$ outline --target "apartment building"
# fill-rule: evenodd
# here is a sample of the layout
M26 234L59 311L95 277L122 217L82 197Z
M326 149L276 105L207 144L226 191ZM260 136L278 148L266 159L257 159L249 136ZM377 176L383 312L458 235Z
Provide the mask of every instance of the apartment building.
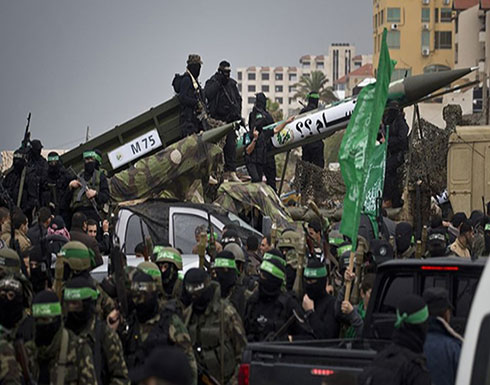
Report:
M452 0L373 0L373 37L374 49L373 62L376 69L378 61L384 27L388 30L387 41L391 58L397 61L392 78L394 80L407 76L450 69L454 68L454 30Z
M328 50L327 55L305 55L300 58L298 66L261 67L254 66L237 69L237 79L242 98L242 115L247 119L255 100L255 93L264 92L268 98L278 103L285 116L295 113L303 106L293 98L296 92L295 86L303 75L310 76L313 71L322 71L328 80L327 87L333 87L336 81L353 70L373 60L371 55L356 55L355 46L348 43L332 43Z

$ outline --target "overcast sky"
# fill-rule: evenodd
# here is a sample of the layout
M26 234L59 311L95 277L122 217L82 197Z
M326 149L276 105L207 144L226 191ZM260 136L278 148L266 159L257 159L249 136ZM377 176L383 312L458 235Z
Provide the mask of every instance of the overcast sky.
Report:
M33 139L40 138L46 148L71 148L84 140L86 127L89 126L93 137L163 102L173 95L171 81L175 72L183 72L188 53L199 53L204 61L201 82L214 73L220 60L225 59L231 62L233 68L254 65L258 66L297 65L299 57L305 54L325 54L331 42L349 42L355 44L357 53L372 53L372 0L303 0L299 1L263 0L59 0L0 0L0 150L13 149L19 146L25 128L27 113L32 112L31 127Z

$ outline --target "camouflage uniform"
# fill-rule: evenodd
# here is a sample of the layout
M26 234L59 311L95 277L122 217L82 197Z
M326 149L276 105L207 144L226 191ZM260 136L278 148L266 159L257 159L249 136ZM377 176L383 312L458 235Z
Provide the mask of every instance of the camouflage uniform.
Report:
M61 328L56 334L51 344L46 347L36 347L34 341L27 343L26 346L30 356L33 360L31 372L34 378L38 380L40 373L40 365L49 367L50 384L57 384L57 376L59 373L59 363L62 334L66 331L68 334L68 346L66 359L64 385L93 385L97 383L96 375L91 350L87 343L68 329Z
M128 372L124 358L122 345L118 336L113 330L108 327L104 321L98 320L94 317L87 328L78 335L83 338L89 345L100 349L103 356L101 362L97 362L98 353L94 351L94 363L97 373L97 367L101 365L101 372L99 384L110 385L129 385ZM99 342L95 340L100 339Z
M186 311L186 321L195 351L198 364L210 373L214 378L221 379L221 366L220 362L222 358L224 365L223 371L224 379L224 383L236 383L239 365L241 361L241 356L246 343L245 331L240 317L235 309L227 300L221 299L220 289L218 283L214 282L210 282L214 289L214 295L203 314L199 314L193 311L191 305Z
M72 272L72 276L76 276L78 275L87 277L96 287L100 294L97 299L96 310L97 314L101 319L105 320L111 311L115 309L115 304L111 297L103 290L99 283L92 278L89 273L95 262L93 261L94 255L92 250L87 248L83 243L76 241L71 241L64 245L61 250L58 257L59 259L63 258L62 261L68 265Z
M16 360L15 350L13 346L10 342L5 339L2 331L0 326L0 384L5 385L22 385L22 375L20 366Z
M142 322L138 320L137 308L128 321L129 329L127 333L121 335L127 365L130 370L142 364L154 348L163 345L174 345L180 347L186 354L193 372L194 382L197 382L197 367L196 362L192 348L191 339L185 326L178 314L178 308L175 301L165 301L159 296L156 302L157 305L153 316ZM155 282L162 281L158 270L158 276L153 272L148 273L152 268L147 264L140 267L144 274L149 279L155 283L146 286L144 290L151 295L161 292L161 287ZM145 281L138 281L142 273L138 272L133 275L133 283L136 281L143 285ZM132 296L135 297L134 291ZM135 302L139 301L135 298Z

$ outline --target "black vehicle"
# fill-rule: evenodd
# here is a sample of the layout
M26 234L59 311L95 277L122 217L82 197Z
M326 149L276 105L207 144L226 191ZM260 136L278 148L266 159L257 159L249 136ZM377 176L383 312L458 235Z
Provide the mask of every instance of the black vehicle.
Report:
M359 340L336 340L257 343L248 344L244 352L239 379L241 384L259 385L287 383L307 385L312 384L357 384L357 377L372 360L378 351L388 344L393 331L396 317L395 307L400 298L411 293L422 295L425 289L432 287L445 287L448 291L454 307L451 323L454 329L463 333L476 289L485 264L486 258L473 261L456 257L445 257L422 260L415 259L389 261L379 266L366 316L363 339Z

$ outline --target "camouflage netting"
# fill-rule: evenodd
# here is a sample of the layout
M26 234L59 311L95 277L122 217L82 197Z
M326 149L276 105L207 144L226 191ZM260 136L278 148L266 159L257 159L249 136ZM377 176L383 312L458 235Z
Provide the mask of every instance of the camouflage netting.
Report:
M159 198L172 198L185 201L191 187L196 188L195 180L204 180L206 184L210 171L215 170L222 161L222 149L216 145L202 142L197 135L192 135L162 150L151 156L141 159L128 169L115 174L109 181L112 199L117 202L140 199Z
M294 186L296 190L301 192L301 204L306 205L309 200L314 200L317 204L327 208L334 208L342 201L345 194L345 185L340 171L331 171L327 169L323 169L308 162L298 160L296 164L296 169Z
M225 182L219 188L218 193L218 197L213 203L238 215L244 212L248 212L253 208L258 209L264 216L269 216L276 225L280 228L289 228L293 220L278 197L271 187L263 183L253 183Z

